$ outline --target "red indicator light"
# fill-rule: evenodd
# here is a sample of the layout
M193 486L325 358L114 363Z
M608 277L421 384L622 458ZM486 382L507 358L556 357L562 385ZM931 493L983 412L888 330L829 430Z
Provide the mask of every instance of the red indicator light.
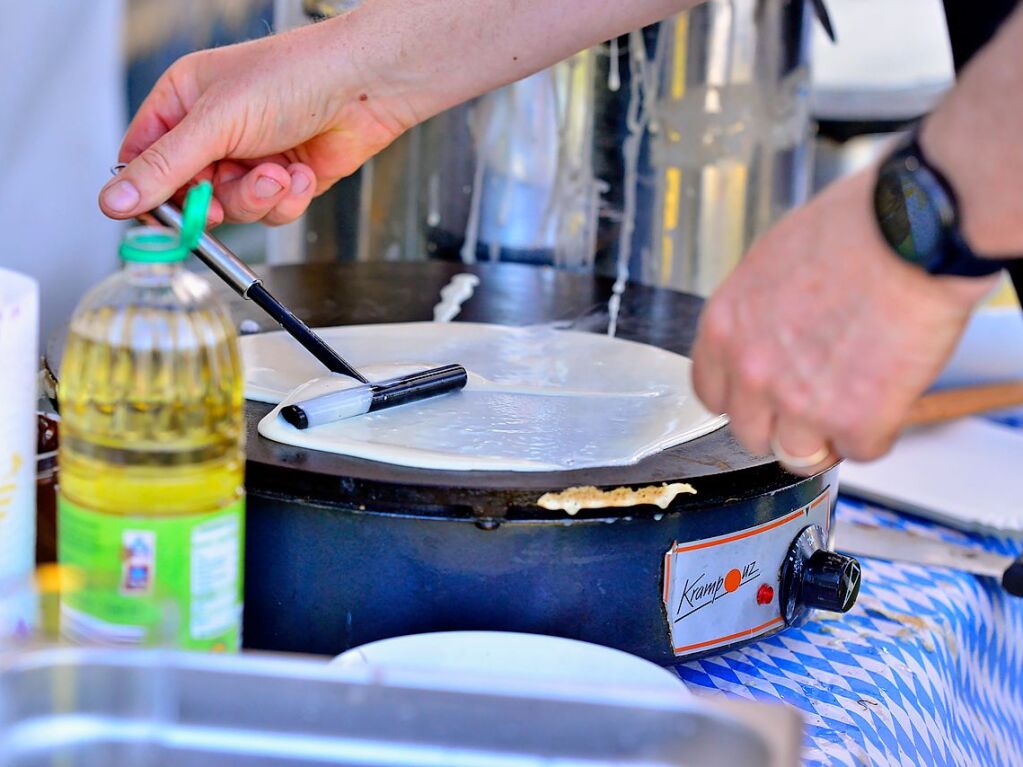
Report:
M771 603L774 597L774 591L773 587L765 583L760 586L756 595L757 604L764 605Z

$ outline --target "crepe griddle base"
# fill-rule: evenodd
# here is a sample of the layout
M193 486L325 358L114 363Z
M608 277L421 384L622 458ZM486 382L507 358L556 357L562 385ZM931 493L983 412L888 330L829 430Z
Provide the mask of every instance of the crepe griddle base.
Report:
M563 518L564 513L542 511L534 502L543 493L577 486L630 487L699 479L699 496L679 499L688 506L715 504L724 499L757 494L795 480L770 457L749 455L736 441L727 427L657 454L633 465L549 472L439 471L402 467L279 444L260 437L255 427L272 406L250 402L246 404L248 440L248 489L336 502L363 502L369 497L379 506L392 505L406 512L459 517L522 519ZM275 267L263 270L267 287L312 327L430 320L440 291L455 274L469 272L480 276L480 283L455 320L516 325L547 324L584 331L606 332L611 280L553 269L512 264L463 265L428 261L415 263L376 262ZM624 295L617 336L688 355L694 338L702 299L668 290L630 284ZM264 330L275 329L258 308L236 297L229 298L235 319L255 321ZM601 510L600 516L632 511Z
M678 542L703 541L770 524L818 499L837 483L837 468L806 480L789 475L771 458L752 456L740 447L726 427L628 466L548 472L447 472L400 467L283 445L262 438L255 428L270 406L247 402L247 491L244 644L255 649L332 654L387 637L444 630L500 630L550 634L608 645L665 664L675 660L662 596L665 554ZM507 264L468 266L440 262L396 263L375 262L266 268L266 286L313 327L430 320L440 291L456 273L473 272L481 281L456 320L521 325L551 324L583 331L606 332L611 281L553 269ZM702 300L668 290L630 285L624 294L618 335L687 355L693 341ZM542 493L580 486L633 489L679 481L692 483L697 495L679 495L666 510L651 506L583 510L576 517L536 506ZM755 556L774 563L764 575L778 585L778 565L790 549L790 537L758 536L758 550L724 552L724 558ZM237 320L254 320L264 330L274 329L257 308L234 297L230 304ZM727 609L753 609L756 622L773 608L755 605L744 591L744 601L723 603ZM733 641L698 651L711 654L749 639L738 633ZM698 617L714 627L722 614L710 609ZM828 506L817 522L827 528ZM783 628L777 617L769 630Z

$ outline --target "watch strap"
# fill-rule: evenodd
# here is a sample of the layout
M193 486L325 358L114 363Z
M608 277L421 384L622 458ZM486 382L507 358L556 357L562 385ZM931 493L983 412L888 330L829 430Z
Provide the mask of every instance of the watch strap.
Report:
M978 256L965 240L961 230L958 199L953 187L945 175L931 163L918 139L918 135L915 130L907 141L892 153L888 161L903 162L917 174L932 196L931 203L940 213L942 231L939 255L926 268L929 273L940 275L978 277L993 274L1009 267L1015 259L999 259Z
M1007 265L1007 269L1011 279L1019 302L1023 305L1023 259L1015 259Z

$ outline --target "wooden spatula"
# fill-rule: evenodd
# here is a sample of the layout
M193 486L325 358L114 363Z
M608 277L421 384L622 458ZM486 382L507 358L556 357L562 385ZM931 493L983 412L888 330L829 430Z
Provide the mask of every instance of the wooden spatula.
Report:
M1012 407L1023 406L1023 381L1009 382L962 387L935 392L922 396L913 407L905 423L906 427L937 423L958 418Z

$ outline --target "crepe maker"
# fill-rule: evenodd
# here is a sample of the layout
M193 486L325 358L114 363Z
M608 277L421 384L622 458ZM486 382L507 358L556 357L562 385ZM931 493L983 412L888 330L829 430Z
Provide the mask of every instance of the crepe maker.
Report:
M837 487L837 467L805 479L787 473L773 458L747 454L725 428L628 466L549 472L442 472L399 467L278 444L260 437L255 428L270 406L250 401L247 405L247 496L244 645L253 649L335 654L368 642L404 634L450 630L502 630L551 634L615 647L661 663L718 652L804 621L813 609L848 610L859 586L859 563L827 549ZM475 272L481 281L455 320L516 325L540 324L605 333L611 281L587 274L515 264L464 265L425 260L413 263L372 262L283 266L264 269L264 279L278 297L313 327L430 320L441 289L458 273ZM630 285L625 292L618 329L619 336L687 355L694 338L701 299L669 290ZM635 489L688 482L697 494L679 494L665 510L651 505L584 510L573 516L536 505L542 494L585 486ZM224 290L224 296L241 328L275 329L257 308Z

